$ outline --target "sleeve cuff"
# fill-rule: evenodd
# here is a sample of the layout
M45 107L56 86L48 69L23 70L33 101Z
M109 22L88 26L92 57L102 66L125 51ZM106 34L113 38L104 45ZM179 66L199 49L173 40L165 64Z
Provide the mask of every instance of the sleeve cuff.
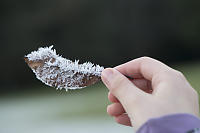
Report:
M168 115L157 118L154 118L147 121L137 132L138 133L200 133L200 129L199 131L200 125L200 119L192 115L188 114L171 114L173 115Z

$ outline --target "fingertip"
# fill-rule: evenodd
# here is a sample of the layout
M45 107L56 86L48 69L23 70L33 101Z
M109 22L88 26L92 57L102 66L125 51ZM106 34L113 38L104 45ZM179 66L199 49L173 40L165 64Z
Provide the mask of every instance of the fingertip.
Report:
M110 108L109 110L110 106L109 104L107 107L107 114L110 115Z
M111 116L115 116L113 114L112 104L110 105L108 105L107 108L107 114Z
M107 113L111 116L117 116L122 114L126 112L125 111L123 107L120 103L114 103L112 104L107 106Z
M113 68L108 68L104 69L101 73L101 78L103 82L107 87L109 83L109 80L113 77L111 77L113 73Z

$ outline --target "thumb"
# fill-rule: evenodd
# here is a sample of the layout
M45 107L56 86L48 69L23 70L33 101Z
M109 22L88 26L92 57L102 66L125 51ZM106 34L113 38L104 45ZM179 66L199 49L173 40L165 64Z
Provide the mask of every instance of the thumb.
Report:
M113 68L108 68L102 71L101 77L103 82L113 95L118 98L118 99L122 104L125 108L127 107L135 101L141 100L142 98L143 96L144 98L145 93L138 88L127 78L115 69Z

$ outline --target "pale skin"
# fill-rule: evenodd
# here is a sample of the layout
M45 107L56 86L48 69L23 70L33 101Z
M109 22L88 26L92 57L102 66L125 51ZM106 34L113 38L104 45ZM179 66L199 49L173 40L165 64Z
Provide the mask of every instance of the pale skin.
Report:
M109 101L113 104L107 106L107 112L109 115L114 117L116 122L120 124L134 127L137 131L145 122L152 118L160 117L165 115L181 113L187 113L199 117L199 110L198 95L196 91L191 86L181 72L173 69L157 60L147 57L139 58L113 68L108 68L103 71L101 77L103 82L109 90L108 97ZM128 79L126 76L133 77L133 80Z

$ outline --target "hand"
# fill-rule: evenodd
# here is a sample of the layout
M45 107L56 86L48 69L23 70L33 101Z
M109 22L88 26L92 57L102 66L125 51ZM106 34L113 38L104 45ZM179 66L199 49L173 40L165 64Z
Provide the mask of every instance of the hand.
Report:
M154 59L147 57L143 57L131 61L127 63L118 66L114 68L109 68L105 69L102 73L102 80L109 90L108 97L112 104L107 107L107 111L109 115L114 116L116 121L121 124L135 127L137 129L148 120L152 118L159 117L165 115L179 113L188 113L199 117L199 111L198 94L191 86L185 78L182 73L169 67L162 63ZM130 80L123 75L135 78L132 80ZM153 90L151 94L151 89Z

